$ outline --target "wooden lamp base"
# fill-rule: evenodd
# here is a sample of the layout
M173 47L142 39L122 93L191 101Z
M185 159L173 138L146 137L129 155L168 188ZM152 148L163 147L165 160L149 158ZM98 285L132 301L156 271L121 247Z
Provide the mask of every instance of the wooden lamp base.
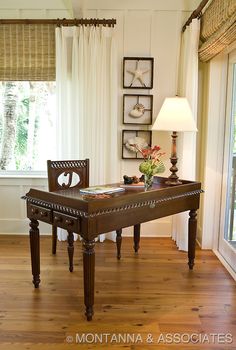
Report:
M173 131L172 136L171 134L172 139L171 156L170 160L172 165L170 169L171 174L168 178L168 179L165 183L165 184L170 185L179 185L183 183L179 180L179 179L176 173L177 173L178 169L176 165L178 160L176 150L176 139L178 136L176 131Z

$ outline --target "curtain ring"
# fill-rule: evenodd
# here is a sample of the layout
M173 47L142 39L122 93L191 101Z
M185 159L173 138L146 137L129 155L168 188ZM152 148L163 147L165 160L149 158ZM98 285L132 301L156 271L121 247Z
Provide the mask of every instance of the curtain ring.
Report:
M200 11L197 17L199 20L201 18L203 14L202 11Z
M62 25L64 26L68 26L68 24L66 22L65 24L66 18L63 18L62 21ZM63 24L63 22L64 22L64 23Z

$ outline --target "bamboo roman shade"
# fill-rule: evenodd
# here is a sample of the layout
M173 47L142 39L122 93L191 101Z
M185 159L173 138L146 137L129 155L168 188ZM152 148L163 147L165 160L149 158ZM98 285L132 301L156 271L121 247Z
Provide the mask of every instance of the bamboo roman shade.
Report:
M0 24L0 81L19 80L30 80L35 81L39 80L44 81L50 81L55 80L55 24Z
M204 13L202 17L201 26L201 38L202 44L199 50L199 56L200 60L204 62L208 61L219 53L236 40L236 0L212 0L210 4Z

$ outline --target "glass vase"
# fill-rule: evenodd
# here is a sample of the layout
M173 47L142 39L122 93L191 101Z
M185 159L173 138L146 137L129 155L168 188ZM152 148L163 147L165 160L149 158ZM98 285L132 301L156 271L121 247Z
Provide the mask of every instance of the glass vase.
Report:
M153 182L153 175L148 174L144 174L144 185L145 191L149 190L152 186Z

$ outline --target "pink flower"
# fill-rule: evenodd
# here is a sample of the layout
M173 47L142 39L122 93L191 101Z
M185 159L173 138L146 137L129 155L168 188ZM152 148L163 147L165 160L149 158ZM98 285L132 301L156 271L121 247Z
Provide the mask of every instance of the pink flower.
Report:
M147 148L141 150L141 154L142 154L144 158L147 158L151 155L152 151L151 149Z
M158 152L161 150L161 147L156 145L151 148L151 147L140 149L137 144L132 144L132 146L136 148L138 152L140 152L142 155L145 161L150 161L154 167L156 165L160 162L160 159L165 153Z
M162 148L159 146L155 145L152 149L152 151L158 151Z

